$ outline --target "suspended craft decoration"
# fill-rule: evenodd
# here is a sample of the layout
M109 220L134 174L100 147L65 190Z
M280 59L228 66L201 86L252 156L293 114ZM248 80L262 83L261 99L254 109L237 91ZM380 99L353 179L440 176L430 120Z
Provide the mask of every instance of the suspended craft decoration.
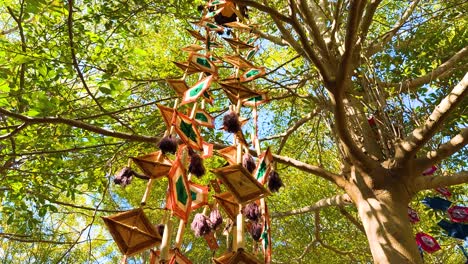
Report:
M120 250L125 257L133 255L155 246L161 242L161 235L151 223L146 216L141 208L128 211L105 217L102 217L112 236L116 242Z
M173 107L156 104L167 128L159 144L159 151L131 158L132 162L146 175L140 175L131 169L130 162L118 175L117 181L123 185L129 184L133 176L149 180L140 206L145 205L154 181L167 177L168 187L165 206L168 211L157 229L149 223L141 208L113 216L103 218L124 255L122 263L126 263L126 257L159 244L160 250L151 250L151 263L192 263L180 252L185 228L192 212L204 207L203 213L196 213L192 226L197 235L204 237L210 250L215 250L219 248L216 232L224 221L217 207L220 206L228 217L225 232L227 236L226 248L233 249L211 260L215 263L271 263L271 241L269 213L265 199L270 193L265 187L266 184L272 192L276 192L283 184L277 172L273 170L273 159L269 147L262 154L258 140L257 107L269 101L266 91L255 90L255 80L266 75L266 69L251 62L260 48L254 43L259 37L252 33L253 25L243 23L247 17L247 8L236 4L228 0L212 0L198 9L203 13L201 19L193 23L195 28L186 30L195 39L193 43L180 49L188 54L187 61L172 62L183 71L183 76L166 79L168 86L172 88L181 100L175 100ZM201 127L215 129L215 120L205 108L205 103L213 103L214 99L210 89L213 85L218 85L232 104L224 118L224 129L233 135L233 145L216 151L230 165L211 170L219 180L211 180L211 185L216 194L212 196L213 203L209 204L209 187L192 181L192 175L202 177L205 173L203 160L213 156L213 145L203 140ZM264 254L264 261L259 261L256 256L245 251L245 232L249 232L256 242L261 243ZM252 146L248 144L242 128L250 118L240 116L242 106L251 107L254 130L250 136ZM228 65L234 72L226 78L220 80L218 67ZM172 220L174 216L180 218L175 240L172 245ZM139 232L137 237L148 238L139 244L129 234L133 232ZM257 162L250 154L249 146L256 150L258 158ZM215 51L228 46L232 52L225 48L222 56L217 56ZM231 231L236 234L230 241L229 237ZM188 113L180 107L189 108ZM175 154L175 159L171 160L171 154ZM212 210L207 214L208 205ZM247 221L243 216L247 212ZM194 74L199 74L196 80Z

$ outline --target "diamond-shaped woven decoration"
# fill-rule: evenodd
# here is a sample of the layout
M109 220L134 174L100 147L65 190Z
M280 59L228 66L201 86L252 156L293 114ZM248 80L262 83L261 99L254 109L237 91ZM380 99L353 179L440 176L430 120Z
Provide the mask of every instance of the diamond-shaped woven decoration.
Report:
M251 201L259 199L269 194L269 192L247 171L242 165L236 164L211 170L218 178L222 180L223 184L229 189L238 203L243 204L247 203Z
M222 58L225 62L229 63L241 69L251 68L255 68L255 66L245 59L238 55L227 55Z
M218 70L216 66L210 59L210 58L202 54L196 53L192 53L189 58L190 63L189 65L191 66L199 69L199 71L206 72L216 75L218 74Z
M202 46L196 44L192 44L190 45L183 48L182 47L182 51L189 52L197 52L204 49Z
M224 193L214 195L213 197L217 200L218 203L228 216L231 220L236 221L237 214L239 213L239 206L236 200L232 194L232 193L228 192L224 192Z
M192 262L177 249L170 249L169 254L169 259L168 264L192 264ZM150 264L159 264L160 262L160 251L151 250L150 253Z
M182 79L166 79L166 81L174 90L177 94L178 96L182 97L184 94L189 88L185 81Z
M206 39L206 37L205 37L197 31L193 30L191 30L187 29L188 32L194 37L198 40L205 41Z
M203 151L203 140L198 129L198 126L195 121L188 116L185 115L176 111L176 116L173 121L174 127L177 133L184 143L188 145L192 148L196 150Z
M174 64L183 71L190 75L201 71L188 62L177 62L173 61Z
M141 208L139 208L109 216L102 217L111 234L118 246L121 252L125 255L130 256L155 246L161 242L161 236L154 226L148 219Z
M269 99L267 93L263 92L258 95L259 96L253 97L252 97L243 101L243 105L248 106L256 106L260 105L269 101Z
M219 82L222 88L226 93L233 104L237 103L238 99L243 100L245 100L254 97L259 96L261 93L254 91L239 83L229 82Z
M216 150L216 153L221 156L231 165L237 164L236 163L237 147L233 146L231 146L218 150Z
M172 122L174 115L175 109L159 104L157 104L157 106L159 110L160 111L167 128L170 128L171 124L172 126Z
M248 82L254 80L263 76L266 74L266 71L264 67L260 67L262 68L254 68L250 69L243 73L240 77L240 82Z
M216 264L262 264L263 262L259 260L252 254L247 252L243 249L242 248L234 252L230 252L226 253L218 258L212 260Z
M197 184L190 181L189 180L189 184L190 194L192 199L191 208L192 211L197 209L203 206L208 204L208 197L209 187L204 185Z
M238 40L230 38L223 38L224 40L228 42L228 43L231 47L231 48L235 50L240 49L252 49L255 47L253 46Z
M181 219L187 222L188 215L190 214L191 208L192 199L191 192L189 188L189 183L187 179L185 169L178 158L174 163L169 174L169 185L167 195L166 203L166 207L170 209L173 213Z
M133 162L144 172L144 174L152 179L156 179L168 175L169 172L172 166L172 162L164 155L159 151L138 157L132 157ZM158 158L161 154L161 160L158 161Z

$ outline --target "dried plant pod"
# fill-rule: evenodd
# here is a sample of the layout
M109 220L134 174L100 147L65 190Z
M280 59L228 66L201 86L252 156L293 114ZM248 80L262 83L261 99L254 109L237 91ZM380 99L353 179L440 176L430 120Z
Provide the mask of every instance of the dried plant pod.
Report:
M260 240L263 229L263 228L262 224L255 222L253 222L250 227L249 232L254 240L258 242Z
M272 170L269 175L268 180L268 189L272 192L278 192L280 188L284 186L284 185L278 173L277 172Z
M206 216L200 213L199 213L197 214L196 214L191 224L191 229L194 231L195 235L195 236L200 237L205 235L209 233L211 230L210 226L209 221Z
M210 225L213 230L215 230L222 224L223 220L221 215L218 209L215 209L210 212L209 221L210 219Z
M169 136L163 137L159 143L158 142L158 146L162 152L162 153L167 154L165 153L170 153L174 154L177 150L177 148L178 144L176 139L170 135Z
M243 212L247 219L257 222L260 217L260 210L258 205L254 202L252 203L247 204L243 210Z
M248 153L244 153L243 157L242 164L244 167L245 168L252 174L256 167L255 161L253 157L253 156Z
M201 157L201 156L191 149L189 149L190 162L188 171L194 175L198 177L200 177L204 175L206 171L205 166L204 168L203 160Z
M130 167L124 167L115 175L114 179L114 183L117 184L122 185L120 186L124 187L130 184L132 180L133 176L133 172Z
M240 123L238 114L235 112L231 111L223 117L223 128L227 131L231 133L236 133L240 131L241 129L241 123Z

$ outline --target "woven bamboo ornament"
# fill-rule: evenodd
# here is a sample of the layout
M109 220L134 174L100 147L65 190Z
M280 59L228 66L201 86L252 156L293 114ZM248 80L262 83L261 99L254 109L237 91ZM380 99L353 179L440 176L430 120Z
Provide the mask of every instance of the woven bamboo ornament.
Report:
M170 264L192 264L192 262L177 249L171 249L169 252L169 260L165 263ZM149 264L160 264L161 259L160 258L161 252L159 251L151 250L150 253L150 259Z
M102 217L111 234L118 246L121 252L126 256L130 256L151 248L161 243L161 236L154 226L148 219L141 208L139 208L109 216Z
M269 192L240 164L237 164L211 170L223 183L229 190L234 196L234 197L239 204L244 204L261 198L269 195Z
M247 252L243 249L239 249L235 252L229 252L225 254L218 258L213 259L214 264L262 264L263 262L257 259L256 256L252 254Z
M239 205L231 192L225 192L223 193L217 194L213 196L221 207L231 220L235 221L239 210Z
M162 154L160 150L149 154L137 157L132 157L133 162L143 171L145 175L146 175L152 179L157 179L164 176L168 175L169 172L172 166L172 162L168 158L164 156L163 157L162 161L159 161Z

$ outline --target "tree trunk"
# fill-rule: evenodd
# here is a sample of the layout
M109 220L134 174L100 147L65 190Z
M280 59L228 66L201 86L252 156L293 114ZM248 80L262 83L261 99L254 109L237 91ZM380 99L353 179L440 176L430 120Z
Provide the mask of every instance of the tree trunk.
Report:
M366 188L364 196L362 190L349 195L355 200L359 215L365 229L373 259L375 264L392 263L397 263L401 264L406 263L423 263L417 247L410 223L407 214L407 206L411 196L403 188L381 191L372 191Z

